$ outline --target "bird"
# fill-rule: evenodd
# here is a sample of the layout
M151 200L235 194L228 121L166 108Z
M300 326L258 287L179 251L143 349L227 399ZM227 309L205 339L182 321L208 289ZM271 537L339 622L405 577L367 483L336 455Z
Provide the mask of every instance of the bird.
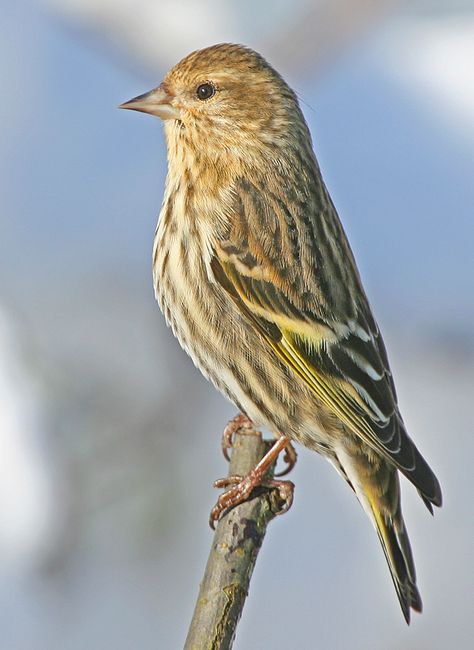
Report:
M280 452L297 443L326 456L353 491L378 533L405 620L409 624L411 610L422 612L412 552L401 509L399 473L405 476L415 487L430 512L443 504L439 481L408 434L398 406L396 390L382 336L370 307L349 242L324 182L314 151L311 135L294 90L260 54L243 45L222 43L192 52L171 69L158 87L119 106L159 117L163 121L168 160L166 184L153 247L153 279L156 298L173 333L199 369L240 411L236 426L245 421L267 428L277 437L272 449L249 475L215 482L218 487L232 487L221 496L210 518L216 521L225 509L245 499ZM291 505L293 483L282 481L274 484Z

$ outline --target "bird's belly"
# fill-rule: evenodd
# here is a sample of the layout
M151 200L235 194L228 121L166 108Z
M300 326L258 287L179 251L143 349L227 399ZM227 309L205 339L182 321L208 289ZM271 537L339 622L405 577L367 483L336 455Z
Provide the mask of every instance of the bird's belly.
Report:
M215 387L236 405L238 409L247 414L256 424L269 426L268 418L265 414L265 410L257 407L259 400L258 393L262 392L261 381L251 386L247 385L251 380L248 368L246 377L240 369L242 357L250 355L250 349L244 356L242 342L237 340L242 323L237 321L232 308L226 310L219 308L217 301L209 303L214 304L215 314L202 314L203 304L197 309L189 292L185 295L177 295L175 301L170 301L170 296L157 291L157 298L166 320L180 344L204 376L213 383Z

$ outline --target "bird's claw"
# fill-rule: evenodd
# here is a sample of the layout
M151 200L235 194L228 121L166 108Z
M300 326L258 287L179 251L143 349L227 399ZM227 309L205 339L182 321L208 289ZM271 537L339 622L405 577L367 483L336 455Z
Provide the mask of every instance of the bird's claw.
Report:
M259 435L250 419L246 415L240 414L229 421L224 430L222 436L221 443L223 454L226 460L230 463L230 457L228 452L233 446L233 439L237 432L244 433L250 435ZM287 465L287 467L274 475L280 477L284 476L291 472L297 461L297 453L295 448L291 442L288 442L283 456L283 460Z
M246 415L240 414L229 421L224 430L222 436L221 443L223 454L226 460L230 463L230 457L228 451L233 445L233 439L236 433L239 431L250 434L258 434L255 429L251 420Z
M278 503L279 509L276 514L283 514L289 510L293 502L294 484L290 481L284 481L273 479L269 479L263 480L252 472L244 477L235 475L216 480L213 485L215 488L225 488L230 487L227 491L220 495L216 504L211 511L209 521L210 526L213 530L216 523L224 512L246 501L250 496L254 488L259 486L278 491Z
M291 472L295 465L297 461L297 453L295 448L291 442L288 442L283 455L283 460L287 465L282 471L274 473L276 477L281 477L286 475Z
M280 515L286 513L291 507L293 503L294 493L294 482L287 480L270 479L264 483L264 487L274 490L278 492L278 510L275 514Z

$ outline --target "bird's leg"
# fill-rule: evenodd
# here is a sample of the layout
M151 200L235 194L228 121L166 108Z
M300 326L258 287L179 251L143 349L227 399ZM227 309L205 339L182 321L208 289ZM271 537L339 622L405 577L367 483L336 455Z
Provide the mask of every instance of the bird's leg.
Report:
M228 451L233 445L233 439L237 431L241 430L242 433L246 433L258 435L250 418L243 414L239 414L229 421L223 432L221 442L223 454L227 461L230 462L230 459Z
M284 481L272 479L265 481L265 474L277 458L279 454L290 442L286 436L281 436L248 475L244 477L238 476L232 476L216 480L213 487L222 488L232 486L218 498L217 502L211 512L209 522L212 529L223 512L247 500L254 488L260 486L278 489L281 500L283 504L279 514L286 512L291 506L293 499L294 484L290 481Z
M224 430L222 436L221 443L223 454L226 460L230 462L228 450L233 447L233 438L238 431L251 435L259 435L249 417L243 414L239 414L229 421ZM287 475L295 466L297 459L297 453L291 441L288 441L283 458L288 467L274 475L279 477Z

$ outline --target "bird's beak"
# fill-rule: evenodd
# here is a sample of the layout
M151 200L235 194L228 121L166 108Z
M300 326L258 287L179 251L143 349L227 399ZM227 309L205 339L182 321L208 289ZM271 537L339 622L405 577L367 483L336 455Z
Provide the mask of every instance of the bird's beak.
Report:
M138 96L120 105L118 108L134 110L150 114L159 117L164 120L171 119L180 119L180 113L179 109L172 105L173 96L165 90L162 83L161 85L147 93Z

